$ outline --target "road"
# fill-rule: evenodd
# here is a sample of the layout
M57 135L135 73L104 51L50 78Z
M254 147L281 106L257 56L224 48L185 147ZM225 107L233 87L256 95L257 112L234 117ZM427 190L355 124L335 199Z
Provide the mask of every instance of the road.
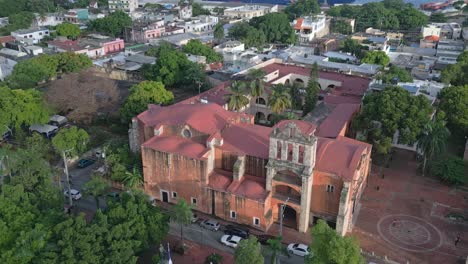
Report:
M184 237L191 241L234 254L234 249L223 245L219 242L221 237L223 234L222 228L217 231L212 231L201 228L199 224L200 219L198 222L189 225L184 228ZM100 167L103 164L98 161L94 164L86 168L81 169L74 166L69 167L69 171L71 178L71 188L78 190L82 193L84 184L89 181L94 170ZM74 206L80 210L95 212L96 210L96 204L94 198L90 196L83 196L81 200L74 201ZM284 256L280 256L281 263L286 264L297 264L304 263L303 257L292 255L290 257ZM170 225L170 229L169 233L177 237L180 236L180 226L171 222ZM263 246L263 253L265 257L265 263L269 263L270 255ZM100 204L101 208L105 208L105 199L100 199ZM66 183L65 177L63 174L62 183L63 188L66 188L65 181Z

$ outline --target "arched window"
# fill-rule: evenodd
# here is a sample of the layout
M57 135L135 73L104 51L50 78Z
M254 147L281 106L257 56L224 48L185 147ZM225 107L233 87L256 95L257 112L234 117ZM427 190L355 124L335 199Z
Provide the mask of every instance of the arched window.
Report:
M266 105L266 100L264 98L260 97L259 96L256 100L256 104L262 105Z

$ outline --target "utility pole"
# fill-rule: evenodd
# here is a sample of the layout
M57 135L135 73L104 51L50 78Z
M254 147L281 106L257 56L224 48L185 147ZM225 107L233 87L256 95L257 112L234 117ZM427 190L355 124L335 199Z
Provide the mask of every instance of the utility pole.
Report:
M66 151L62 151L62 156L64 164L64 170L66 177L67 188L68 194L70 208L71 207L73 206L73 202L71 192L71 190L69 176L68 168L66 155Z
M285 203L281 204L280 215L280 223L279 236L282 237L283 222L285 207L286 209L286 204L289 200L291 198L287 197L287 200L286 198Z

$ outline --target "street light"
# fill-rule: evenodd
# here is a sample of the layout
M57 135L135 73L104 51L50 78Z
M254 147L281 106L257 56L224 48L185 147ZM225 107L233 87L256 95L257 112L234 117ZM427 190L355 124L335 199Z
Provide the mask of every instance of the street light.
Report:
M286 202L287 204L290 198L288 196L287 198L283 204L281 204L280 217L280 223L279 236L282 237L283 222L285 207L286 209Z

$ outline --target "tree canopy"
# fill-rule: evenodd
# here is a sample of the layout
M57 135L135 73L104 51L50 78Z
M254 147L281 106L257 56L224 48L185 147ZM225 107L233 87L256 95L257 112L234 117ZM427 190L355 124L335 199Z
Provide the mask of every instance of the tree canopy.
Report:
M196 2L192 3L192 16L197 17L195 16L206 15L211 15L210 11L202 7L203 6L199 3L194 3Z
M440 101L439 105L439 109L445 112L450 130L455 134L459 134L464 135L468 134L468 85L464 85L462 86L455 86L447 87L442 90L439 95Z
M252 264L264 264L264 258L261 252L261 246L256 237L254 236L249 236L249 238L240 241L236 249L234 254L235 264L243 264L247 263Z
M394 65L391 65L388 71L383 71L378 77L378 79L382 80L382 82L386 84L392 82L392 80L396 80L398 82L412 82L413 80L412 76L411 75L407 70Z
M246 22L240 22L234 24L229 30L229 37L239 40L244 43L247 48L254 47L259 48L259 49L263 48L266 42L266 37L263 31L261 31L250 25Z
M93 31L101 32L115 37L118 36L122 36L124 31L125 27L128 27L132 25L132 21L129 15L122 11L118 10L103 18L92 20L88 22L88 30Z
M79 36L81 32L79 26L74 24L68 23L64 23L57 25L56 30L56 31L59 36L63 36L71 39L75 39Z
M359 129L364 131L366 141L374 145L374 150L385 155L390 150L393 137L396 131L399 130L399 143L406 144L411 144L415 142L425 126L429 122L432 108L428 100L423 95L413 96L407 91L400 87L396 86L386 87L382 92L368 94L364 97L362 110L353 124L355 128Z
M361 60L362 63L375 64L377 64L385 67L387 65L390 63L390 59L384 51L369 51L371 52L367 52Z
M216 24L214 31L214 38L218 40L220 40L224 39L225 36L223 24L221 23L217 23L219 24Z
M441 76L441 80L445 83L449 83L453 85L461 86L464 85L468 85L468 51L465 51L459 55L457 59L457 63L449 65L442 70Z
M127 98L124 104L120 110L121 118L127 122L133 117L147 109L148 104L159 104L166 105L172 103L174 99L174 96L172 92L166 90L161 82L151 81L144 81L140 83L131 87L130 90L130 94Z
M306 264L320 264L324 263L347 264L360 264L364 263L364 259L361 255L359 246L355 238L351 237L342 237L337 234L336 231L329 227L325 221L319 220L312 229L312 234L314 241L310 246L312 254L304 260Z
M365 54L363 51L363 50L367 48L367 47L360 45L358 41L351 38L348 38L343 42L341 50L345 52L348 52L360 59L362 59Z
M303 16L311 15L320 13L320 6L317 0L300 0L292 3L287 6L284 10L284 11L289 17L290 20L295 19L300 17Z
M87 149L87 145L89 142L89 137L88 133L84 130L75 126L67 129L63 129L58 132L56 136L52 140L52 144L58 152L67 152L69 156L77 155L83 152Z
M417 28L427 24L428 18L425 14L415 8L410 4L406 4L401 0L383 0L385 1L367 3L359 6L355 5L352 6L348 5L333 6L327 11L327 15L335 17L343 17L356 19L356 31L363 31L369 27L377 28L385 30L394 30L401 29L405 30Z
M332 19L330 26L330 28L331 32L343 34L348 35L352 33L352 26L348 23L342 20L334 19Z
M467 176L468 174L468 163L460 157L452 156L446 156L446 157L434 160L432 164L431 170L431 174L439 178L443 181L449 184L454 185L461 185L465 184L468 180Z
M0 86L0 135L3 135L9 129L19 129L23 126L28 126L39 123L46 123L49 118L49 113L42 99L42 95L39 91L28 89L30 90L13 90L4 86Z
M249 23L250 25L263 32L265 36L268 43L273 43L292 44L296 42L296 35L293 29L290 24L288 17L283 13L268 13L267 15L252 18Z
M311 69L309 80L307 84L305 100L303 113L304 117L306 115L314 109L318 100L318 96L320 91L320 86L318 82L319 73L318 72L318 66L315 62Z
M194 55L205 56L208 63L217 62L222 62L224 57L220 54L216 52L210 47L209 46L204 44L199 40L195 39L191 39L187 44L183 46L183 51L186 53Z

